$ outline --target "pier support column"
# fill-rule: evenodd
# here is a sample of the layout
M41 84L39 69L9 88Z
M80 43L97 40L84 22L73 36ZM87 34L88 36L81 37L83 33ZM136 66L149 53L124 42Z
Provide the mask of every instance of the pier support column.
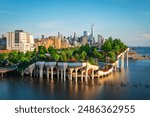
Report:
M126 58L127 62L127 69L128 67L128 49L127 51L126 55L127 54Z
M64 69L64 81L66 81L66 69Z
M53 80L53 67L51 67L51 80Z
M81 81L83 81L83 75L84 71L81 71Z
M119 60L118 58L116 67L119 68Z
M123 52L121 59L121 70L125 69L124 68L124 54Z
M86 68L85 77L85 81L88 82L88 68Z
M74 69L72 67L70 70L70 80L72 80L72 73Z
M77 82L77 81L78 73L77 75L78 69L75 69L75 82Z
M47 78L49 78L49 68L47 68L47 73L46 71L47 75Z
M43 67L41 65L40 70L40 78L43 78Z
M61 79L63 79L63 69L61 69Z
M30 74L31 79L32 78L32 74L33 70L30 70L29 72Z
M57 77L59 80L59 69L57 67Z
M92 79L94 79L94 70L92 70Z

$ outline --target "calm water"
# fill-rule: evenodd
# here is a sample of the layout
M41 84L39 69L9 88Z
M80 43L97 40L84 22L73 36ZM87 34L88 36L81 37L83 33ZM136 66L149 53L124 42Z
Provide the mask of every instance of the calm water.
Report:
M89 80L88 85L84 82L79 81L78 83L72 82L66 81L68 82L64 82L59 79L55 78L55 80L54 81L48 80L46 78L42 80L37 79L25 78L11 78L11 77L0 79L0 99L49 99L47 100L56 99L92 99L96 100L103 99L150 99L150 60L143 60L137 61L129 60L129 67L123 72L118 72L114 73L108 77L99 79L91 80ZM141 54L150 54L150 48L136 48L136 52L137 51Z

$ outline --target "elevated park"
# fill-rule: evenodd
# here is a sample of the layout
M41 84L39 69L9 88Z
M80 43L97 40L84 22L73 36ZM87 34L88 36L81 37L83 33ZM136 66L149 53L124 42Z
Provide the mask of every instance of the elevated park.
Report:
M127 66L128 68L128 58L129 48L126 49L126 50L118 55L116 61L113 63L109 63L110 67L106 70L99 70L100 66L96 65L92 65L87 62L53 62L49 62L39 61L32 64L23 71L22 75L28 74L31 77L35 76L36 77L43 78L43 77L45 74L47 78L51 78L52 81L54 79L54 75L57 75L57 78L62 78L65 82L67 78L70 80L75 80L76 83L80 77L81 81L85 80L83 81L87 82L89 77L93 79L97 77L103 77L108 75L115 71L117 71L117 69L121 70L124 69L124 65L125 59L126 57ZM122 65L120 66L119 64L120 64ZM122 62L120 63L118 62Z

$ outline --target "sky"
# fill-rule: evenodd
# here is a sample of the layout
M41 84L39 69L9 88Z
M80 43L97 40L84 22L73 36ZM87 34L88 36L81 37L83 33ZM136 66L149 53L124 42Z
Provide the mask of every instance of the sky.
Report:
M111 36L114 38L119 38L126 44L130 46L150 46L150 0L0 0L0 35L8 32L12 32L17 29L22 29L26 32L29 32L34 35L35 38L40 38L43 33L46 36L50 36L57 35L59 31L65 36L69 36L76 32L78 36L82 36L84 31L88 31L90 34L90 28L93 23L95 24L94 31L95 38L99 34L106 38Z

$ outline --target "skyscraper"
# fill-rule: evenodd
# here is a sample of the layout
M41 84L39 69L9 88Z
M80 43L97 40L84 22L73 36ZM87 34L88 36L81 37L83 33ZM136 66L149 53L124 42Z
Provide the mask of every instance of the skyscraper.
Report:
M88 32L86 31L84 31L83 34L83 36L88 36Z
M91 27L91 33L90 38L90 42L89 42L91 46L94 45L95 41L94 36L94 24L92 24Z
M91 37L94 37L94 24L92 24L91 27Z

